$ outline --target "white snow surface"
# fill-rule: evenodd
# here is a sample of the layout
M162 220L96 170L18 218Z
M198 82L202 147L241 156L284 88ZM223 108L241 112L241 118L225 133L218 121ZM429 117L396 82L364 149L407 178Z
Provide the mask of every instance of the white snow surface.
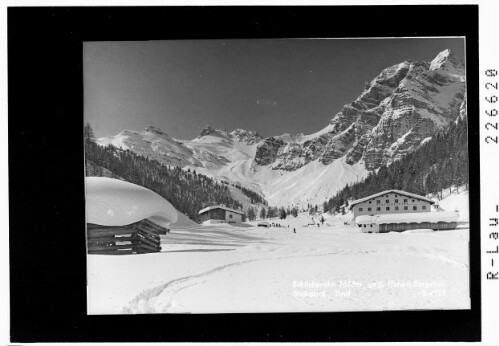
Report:
M254 163L255 154L258 143L248 144L224 135L207 135L190 140L181 140L173 139L167 135L145 130L141 132L131 131L124 131L116 136L100 138L97 142L101 145L112 145L125 149L133 149L137 152L153 158L165 164L182 166L185 170L190 169L213 178L238 183L242 186L264 195L271 206L284 206L296 204L304 205L308 203L319 204L332 196L346 185L357 181L367 176L367 171L362 161L352 166L345 163L346 157L340 158L329 165L325 165L316 160L294 171L273 170L270 165L262 166ZM331 124L311 135L302 135L288 136L287 141L292 142L302 142L331 130ZM231 187L233 193L247 208L248 204L238 191Z
M326 215L326 222L320 228L315 225L320 217L312 219L307 215L301 214L296 218L266 220L279 223L285 227L256 228L257 220L244 227L223 224L176 229L162 238L162 253L116 256L88 255L88 314L196 313L306 311L365 311L423 309L470 309L469 284L468 249L469 229L435 232L411 232L376 234L361 233L356 227L344 225L340 219Z
M434 196L433 199L438 203L440 210L449 211L456 211L459 215L458 222L467 223L469 222L469 192L462 187L454 187L453 185L452 190L453 190L450 194L449 189L444 189L445 192L442 199L439 202Z
M144 187L120 180L104 177L85 177L86 189L86 202L87 222L107 226L122 226L137 222L144 219L148 219L161 226L166 227L177 221L177 211L169 202L154 192Z
M347 164L345 156L328 165L323 164L317 160L310 163L294 171L273 170L270 165L262 166L255 164L253 160L257 144L251 145L234 140L216 136L205 136L192 141L181 141L185 146L196 152L199 157L208 152L214 157L224 157L228 159L224 165L207 164L203 167L185 166L200 173L215 178L236 182L242 186L264 195L269 204L275 206L304 205L308 203L319 204L332 196L346 185L361 180L366 177L368 173L363 162L352 165Z
M190 219L184 214L178 211L177 212L177 221L173 223L170 224L169 228L172 229L181 229L192 228L198 226L198 224Z

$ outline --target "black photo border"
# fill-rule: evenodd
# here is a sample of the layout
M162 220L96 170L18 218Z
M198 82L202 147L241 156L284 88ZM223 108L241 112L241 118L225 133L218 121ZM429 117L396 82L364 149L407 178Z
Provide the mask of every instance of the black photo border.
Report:
M10 268L11 342L110 342L281 341L363 342L368 341L481 341L480 230L480 188L478 120L478 5L413 5L409 6L240 6L214 7L8 7L8 73ZM82 139L83 103L82 41L117 41L181 39L405 37L465 36L466 44L470 168L470 269L471 310L373 312L174 315L168 314L142 315L87 316L86 311L86 262L83 143Z

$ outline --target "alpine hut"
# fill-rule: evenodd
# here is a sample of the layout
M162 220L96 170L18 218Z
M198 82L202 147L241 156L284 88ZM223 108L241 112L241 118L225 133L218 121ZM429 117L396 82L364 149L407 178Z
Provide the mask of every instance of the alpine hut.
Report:
M349 208L353 211L354 219L362 215L366 215L371 216L383 214L398 214L402 213L406 214L413 213L425 213L431 211L431 207L435 202L428 198L400 190L386 190L354 201L350 203Z
M243 211L242 211L229 208L222 204L215 206L210 206L200 210L198 214L199 214L199 222L212 224L219 223L238 223L242 222Z

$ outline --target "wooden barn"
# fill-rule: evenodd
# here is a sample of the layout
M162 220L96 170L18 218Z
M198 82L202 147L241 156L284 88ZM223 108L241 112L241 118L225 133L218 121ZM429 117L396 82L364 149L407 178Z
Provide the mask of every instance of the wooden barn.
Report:
M224 205L220 205L216 206L210 206L203 209L198 212L199 216L198 221L204 223L204 222L213 223L238 223L242 222L243 212L239 210L235 210L227 207Z
M426 213L431 211L431 207L435 202L428 198L400 190L386 190L351 202L349 208L353 211L354 219L362 215L368 215L372 216L382 214L415 213Z
M424 213L411 213L389 214L373 215L375 216L364 215L358 216L355 220L356 225L366 233L384 233L393 231L398 232L415 229L432 229L436 231L445 230L451 230L456 229L457 225L458 214L455 212L428 212Z

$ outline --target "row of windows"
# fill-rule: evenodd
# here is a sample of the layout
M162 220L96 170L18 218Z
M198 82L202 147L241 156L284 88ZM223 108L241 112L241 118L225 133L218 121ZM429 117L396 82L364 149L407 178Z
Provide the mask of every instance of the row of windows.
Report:
M423 205L422 208L422 210L426 210L426 206ZM393 210L399 210L399 207L397 206L393 207L396 208ZM360 212L364 210L361 207L357 209L360 211ZM404 206L404 210L408 210L408 206ZM417 210L417 206L413 206L413 210ZM372 211L372 208L370 207L366 209L369 211ZM377 207L376 210L379 211L381 210L381 207ZM386 211L389 211L390 209L390 207L386 207Z
M376 200L376 204L380 204L381 202L381 200ZM394 203L399 203L399 201L400 200L396 199L395 198ZM403 202L406 203L408 202L408 199L403 199ZM389 203L391 202L387 199L386 201L385 199L385 203ZM372 201L367 202L370 204L372 204ZM414 198L413 200L412 198L412 202L415 202Z

